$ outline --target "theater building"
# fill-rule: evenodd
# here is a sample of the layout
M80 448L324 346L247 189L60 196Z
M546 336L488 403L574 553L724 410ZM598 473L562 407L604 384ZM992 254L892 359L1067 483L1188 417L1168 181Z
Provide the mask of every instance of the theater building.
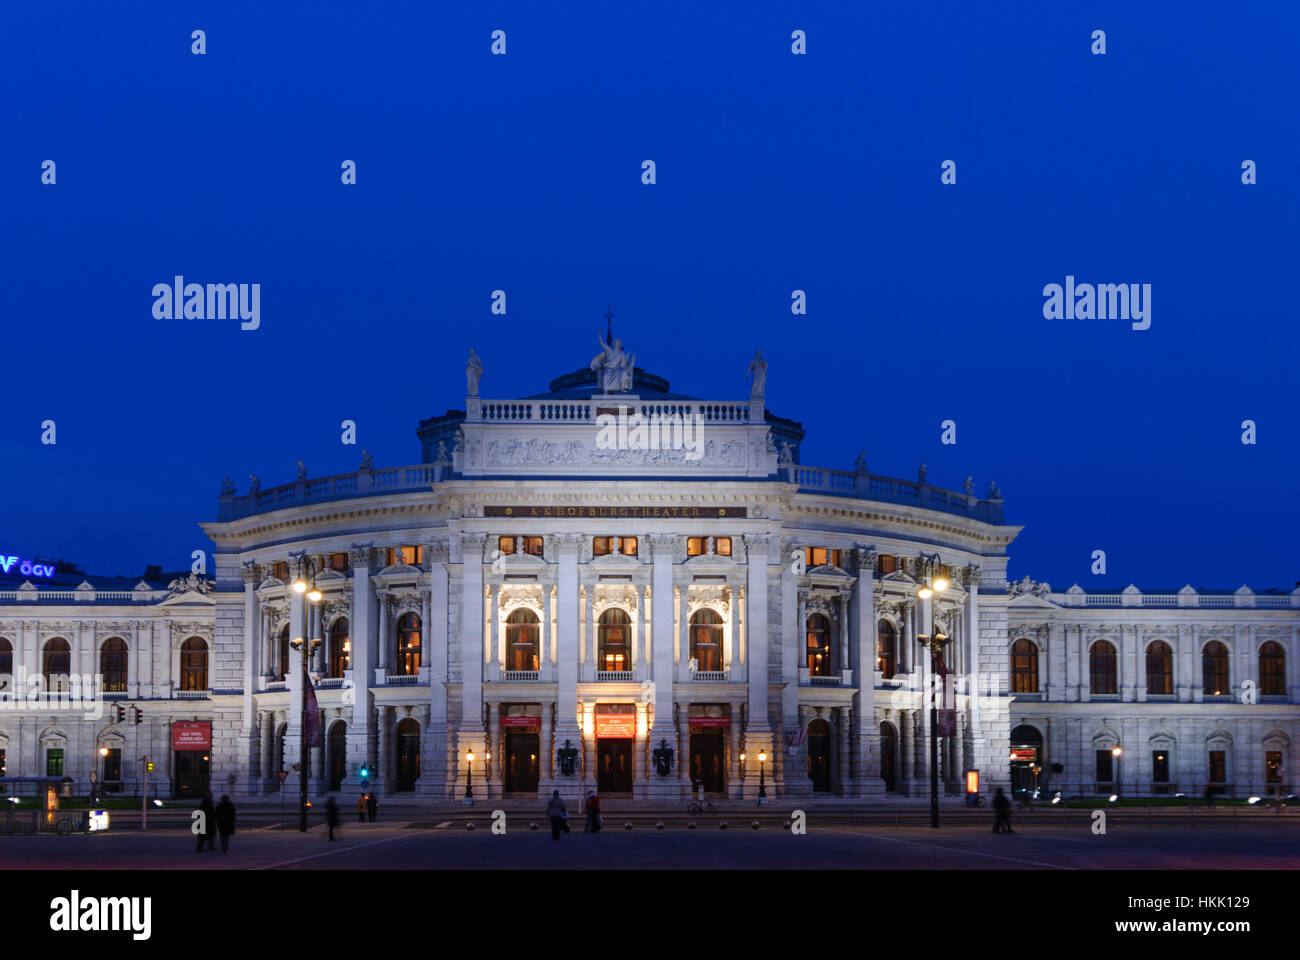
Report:
M947 792L959 792L964 770L979 770L984 785L1092 794L1291 793L1300 709L1300 593L1089 592L1007 579L1008 551L1021 528L1007 522L996 485L980 497L969 480L958 490L870 473L864 456L848 471L802 464L803 425L765 409L766 362L751 362L747 400L695 399L636 367L616 340L586 367L552 381L546 393L511 400L480 397L481 362L471 356L464 407L419 423L420 462L327 476L238 492L227 482L206 532L216 545L209 577L148 577L136 583L13 576L0 592L0 673L43 677L41 696L0 701L0 760L8 776L65 775L135 790L147 755L161 793L221 792L272 799L299 752L304 695L320 708L321 744L311 749L312 792L357 793L363 767L382 796L443 801L462 798L469 780L476 799L548 796L552 787L677 802L698 789L732 799L817 795L864 798L928 794L930 691L942 709L939 774ZM101 678L103 715L59 703L58 687L79 674ZM943 670L935 672L923 641L942 635ZM311 651L306 672L298 649L305 638Z

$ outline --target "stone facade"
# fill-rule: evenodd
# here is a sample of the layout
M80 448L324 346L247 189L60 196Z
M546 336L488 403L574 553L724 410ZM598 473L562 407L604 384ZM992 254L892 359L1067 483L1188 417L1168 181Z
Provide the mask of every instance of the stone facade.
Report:
M122 640L128 649L125 688L106 693L99 716L40 698L0 702L0 741L8 776L45 776L60 749L63 773L84 785L101 766L100 746L119 751L121 784L136 788L145 756L156 763L150 790L194 790L171 739L179 721L211 722L204 774L215 792L274 799L300 751L305 673L319 707L324 742L311 750L311 790L358 794L363 767L380 795L434 801L475 798L604 790L678 803L699 786L731 798L825 794L865 798L929 793L929 707L936 675L921 639L944 633L954 727L941 741L938 770L946 792L959 793L964 770L978 769L983 784L1139 795L1202 791L1212 779L1227 793L1291 792L1300 714L1300 594L1091 594L1006 579L1009 546L1021 529L1003 522L1001 493L950 490L868 473L863 456L852 471L821 470L798 463L799 425L767 413L759 384L747 402L707 402L667 394L667 382L636 369L629 394L602 395L578 373L558 380L544 397L497 401L468 396L465 411L420 425L428 463L321 478L220 498L217 521L202 525L216 545L213 577L115 592L29 588L0 593L0 631L15 675L45 672L52 640L68 642L70 672L101 676L105 641ZM699 448L638 446L635 421L620 435L603 417L690 418ZM1098 641L1114 645L1114 693L1092 688L1110 661L1092 656ZM1207 694L1204 677L1221 665L1214 642L1226 651L1226 682ZM1108 781L1097 752L1122 750ZM947 584L927 600L917 591L941 577ZM305 672L295 639L311 640ZM308 581L320 596L293 590L294 580Z

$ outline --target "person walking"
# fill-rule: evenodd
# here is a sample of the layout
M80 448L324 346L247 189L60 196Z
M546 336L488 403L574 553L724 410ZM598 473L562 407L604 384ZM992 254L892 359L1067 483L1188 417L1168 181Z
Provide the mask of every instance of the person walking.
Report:
M211 792L206 792L198 807L202 814L196 849L196 852L202 852L206 843L210 850L215 851L217 830L215 812Z
M220 839L220 845L222 852L228 853L230 836L235 832L235 825L236 821L235 808L228 795L223 795L215 810L215 817L217 829Z
M358 822L366 822L368 795L364 793L358 796L357 805L357 816Z
M328 798L326 811L328 828L328 840L333 841L336 839L334 834L335 830L339 825L340 817L338 804L333 796Z
M590 791L587 796L586 805L587 818L584 828L584 833L595 833L599 831L602 823L602 819L600 813L600 801L598 796L594 791Z
M551 824L552 840L558 840L561 832L567 832L567 809L558 789L554 789L552 796L546 807L546 813L550 820Z
M1216 796L1213 786L1207 784L1205 791L1205 797L1207 808L1211 810L1216 809Z
M995 821L992 832L1013 832L1010 825L1010 812L1011 804L1001 787L997 787L993 801L993 805L995 813Z
M369 822L374 822L376 817L378 805L377 795L371 791L366 798L366 807Z

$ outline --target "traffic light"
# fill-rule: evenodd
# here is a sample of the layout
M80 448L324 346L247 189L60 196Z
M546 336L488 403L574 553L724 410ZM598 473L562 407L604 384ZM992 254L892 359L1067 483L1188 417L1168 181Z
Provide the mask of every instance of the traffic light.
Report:
M367 766L363 765L359 771L359 777L364 778L369 777L369 770Z
M115 705L115 722L119 724L123 723L125 718L125 705L119 703Z
M142 722L143 718L143 714L141 709L138 706L134 707L135 713L135 724L138 725Z
M147 761L147 772L152 773L155 769L155 765L153 761Z

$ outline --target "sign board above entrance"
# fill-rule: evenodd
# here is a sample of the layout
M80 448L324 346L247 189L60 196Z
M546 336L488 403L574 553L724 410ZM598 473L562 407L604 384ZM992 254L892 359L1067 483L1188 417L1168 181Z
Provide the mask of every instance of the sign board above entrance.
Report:
M747 518L747 507L621 505L604 506L600 505L488 505L483 507L484 517L537 518L629 519L686 519Z

